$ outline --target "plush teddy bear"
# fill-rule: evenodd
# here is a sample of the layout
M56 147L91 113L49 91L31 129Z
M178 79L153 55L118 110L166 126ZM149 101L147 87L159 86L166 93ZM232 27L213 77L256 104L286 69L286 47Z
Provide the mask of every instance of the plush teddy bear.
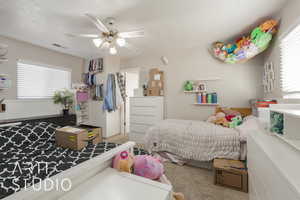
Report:
M218 118L214 123L214 124L219 125L226 127L229 127L229 123L225 117L221 118Z
M260 29L265 32L270 32L271 30L272 34L276 32L276 28L274 28L278 25L278 21L274 20L269 20L265 22L259 26Z
M116 155L113 160L113 168L117 169L119 171L125 172L132 173L133 166L134 162L134 158L132 154L131 154L127 151L123 151Z
M184 200L185 199L183 194L181 193L177 193L173 192L173 200Z
M217 125L220 125L225 127L229 127L229 123L227 119L226 118L226 114L222 112L219 112L215 115L213 115L208 118L207 122L213 123Z

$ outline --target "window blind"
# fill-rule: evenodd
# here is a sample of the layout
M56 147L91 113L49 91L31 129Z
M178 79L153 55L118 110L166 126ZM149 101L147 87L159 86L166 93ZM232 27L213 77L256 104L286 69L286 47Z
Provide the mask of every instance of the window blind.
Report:
M35 99L48 98L52 98L55 91L63 89L70 89L71 85L71 71L67 70L68 69L50 67L39 65L22 62L17 62L17 97L20 99Z
M285 98L299 98L300 100L300 25L299 25L291 31L288 35L281 40L281 46L280 44L281 54L281 85L284 99Z

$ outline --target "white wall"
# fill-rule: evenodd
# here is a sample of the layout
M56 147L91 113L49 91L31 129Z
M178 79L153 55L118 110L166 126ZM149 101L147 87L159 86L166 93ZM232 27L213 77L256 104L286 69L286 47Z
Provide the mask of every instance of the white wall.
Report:
M116 112L111 112L103 111L103 101L94 101L90 100L89 103L89 122L86 124L102 127L103 135L103 137L109 137L120 133L120 129L121 125L120 118L121 112L119 108ZM120 71L120 60L118 56L106 56L108 57L104 57L104 71L101 73L97 74L97 79L99 80L103 80L104 84L104 89L106 89L107 74L111 73L115 73L119 71ZM85 71L88 71L88 68L89 60L85 60ZM116 90L119 90L118 86ZM122 106L122 103L118 105Z
M8 89L4 90L0 90L0 97L6 99L5 103L7 104L7 111L4 113L0 113L0 120L5 120L38 116L47 115L59 114L61 111L61 107L53 104L51 100L17 100L17 63L18 59L26 60L31 61L38 63L45 64L52 66L59 66L71 69L72 71L72 82L81 82L81 75L83 71L83 59L54 51L27 43L4 37L0 36L0 43L8 45L8 56L7 54L8 62L0 63L0 74L8 74L10 79L12 80L12 87Z
M17 68L17 63L18 59L26 60L48 65L57 66L68 68L72 70L72 82L81 82L81 75L83 71L83 65L84 59L57 52L44 48L36 46L31 44L0 36L0 43L7 44L8 46L8 54L6 57L10 60L1 64L0 65L0 73L7 74L12 81L12 87L7 90L0 91L0 96L9 99L17 99L17 90L16 86L17 82L16 78L17 74L16 72Z
M12 120L17 119L22 119L34 117L53 115L57 115L61 113L61 108L59 105L55 105L51 99L45 99L43 100L5 100L4 102L6 105L6 112L1 112L0 115L0 121Z
M258 57L244 64L225 64L216 60L210 55L205 47L198 47L200 48L191 49L181 52L173 52L168 54L169 63L166 67L161 63L160 58L149 55L142 55L137 58L126 60L122 60L121 64L121 68L140 67L142 71L157 67L161 68L165 73L165 102L167 118L191 119L200 120L206 119L214 111L215 107L199 107L192 105L195 101L195 95L183 94L183 85L186 80L195 80L208 77L218 77L222 80L212 82L208 82L208 90L217 92L219 101L222 106L241 107L249 107L249 99L261 97L263 95L261 81L263 65L263 57ZM146 77L141 72L141 85L144 81L142 77Z
M275 82L275 88L273 92L271 93L265 94L265 97L272 98L279 98L280 101L282 97L280 81L280 47L279 49L280 42L280 38L282 38L294 27L298 24L300 23L300 1L298 0L289 0L288 2L287 0L287 5L282 9L278 17L281 18L281 22L279 31L276 36L273 44L271 48L267 53L265 57L265 61L268 62L273 62L273 63L275 70L276 81ZM283 102L287 102L289 101L285 101Z

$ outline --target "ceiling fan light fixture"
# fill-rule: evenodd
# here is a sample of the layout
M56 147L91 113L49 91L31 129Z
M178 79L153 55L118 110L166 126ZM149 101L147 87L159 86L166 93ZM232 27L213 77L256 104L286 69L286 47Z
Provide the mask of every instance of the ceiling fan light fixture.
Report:
M112 55L116 55L117 53L117 49L115 47L111 47L109 50L110 54Z
M93 39L93 42L96 47L99 48L103 42L104 41L100 38L96 38L98 39Z
M126 40L123 38L117 38L116 43L117 41L117 43L120 47L124 47L126 44Z

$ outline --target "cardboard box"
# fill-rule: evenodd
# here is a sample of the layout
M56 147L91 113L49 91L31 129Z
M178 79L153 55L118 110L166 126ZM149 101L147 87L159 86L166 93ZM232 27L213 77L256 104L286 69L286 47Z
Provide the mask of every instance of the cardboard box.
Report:
M147 91L147 96L164 96L163 89L158 87L153 87L155 88L148 88Z
M149 74L149 81L163 81L164 79L164 72L159 70L158 68L152 68L154 69L150 69Z
M90 142L90 143L95 145L101 142L102 142L102 129L99 127L92 126L86 125L80 125L79 128L82 129L86 130L88 135L88 142Z
M215 159L213 164L215 176L215 184L228 187L241 191L248 193L248 173L245 165L243 162L235 160L219 159Z
M55 135L56 145L65 148L69 148L75 150L80 150L84 148L88 143L88 131L84 129L77 128L68 126L55 130Z
M164 72L159 70L160 69L154 68L149 71L149 79L147 93L148 96L163 96L164 94Z

